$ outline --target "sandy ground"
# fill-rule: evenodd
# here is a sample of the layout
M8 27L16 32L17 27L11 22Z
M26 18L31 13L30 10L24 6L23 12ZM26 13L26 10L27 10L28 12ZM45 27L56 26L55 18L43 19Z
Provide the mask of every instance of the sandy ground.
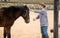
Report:
M30 23L28 24L25 23L24 20L22 19L22 17L18 18L15 22L14 25L12 26L12 28L11 28L11 36L12 36L12 38L41 38L41 30L40 30L40 23L39 23L39 20L33 21L33 18L35 18L38 14L35 14L36 13L30 12ZM53 38L53 33L50 32L51 29L53 29L53 11L50 10L50 11L47 11L47 14L48 14L48 22L49 22L49 26L48 27L49 38ZM3 27L0 27L0 38L3 38ZM59 28L59 38L60 38L60 28ZM60 20L59 20L59 24L60 24ZM60 16L60 15L59 16ZM60 19L60 18L59 18Z

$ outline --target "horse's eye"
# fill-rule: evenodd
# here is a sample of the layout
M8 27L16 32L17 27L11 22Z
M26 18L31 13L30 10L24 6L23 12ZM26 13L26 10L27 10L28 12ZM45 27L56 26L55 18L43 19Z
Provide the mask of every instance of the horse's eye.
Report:
M27 10L24 11L27 12Z

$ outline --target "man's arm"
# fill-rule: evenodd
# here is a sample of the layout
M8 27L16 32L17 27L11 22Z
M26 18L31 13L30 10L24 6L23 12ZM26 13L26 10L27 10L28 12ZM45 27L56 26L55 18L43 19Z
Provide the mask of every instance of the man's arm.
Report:
M34 10L35 13L40 13L42 11L40 10Z

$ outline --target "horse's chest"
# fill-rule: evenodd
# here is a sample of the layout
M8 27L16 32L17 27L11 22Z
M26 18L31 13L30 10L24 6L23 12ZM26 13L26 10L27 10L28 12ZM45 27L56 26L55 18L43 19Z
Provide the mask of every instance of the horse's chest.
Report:
M7 25L13 26L9 24L11 24L15 21L5 18L7 17L3 17L1 18L0 19L0 27L9 26Z

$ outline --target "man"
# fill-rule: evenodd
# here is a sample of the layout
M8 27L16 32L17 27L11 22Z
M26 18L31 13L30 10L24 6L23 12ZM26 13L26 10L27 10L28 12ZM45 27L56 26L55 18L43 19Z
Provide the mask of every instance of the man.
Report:
M38 18L33 19L35 22L35 20L40 18L40 22L41 28L42 38L48 38L48 30L47 32L48 28L48 24L47 13L46 8L45 10L46 5L43 3L39 4L39 5L41 9L42 10L34 10L35 13L39 13L40 14L36 17Z

